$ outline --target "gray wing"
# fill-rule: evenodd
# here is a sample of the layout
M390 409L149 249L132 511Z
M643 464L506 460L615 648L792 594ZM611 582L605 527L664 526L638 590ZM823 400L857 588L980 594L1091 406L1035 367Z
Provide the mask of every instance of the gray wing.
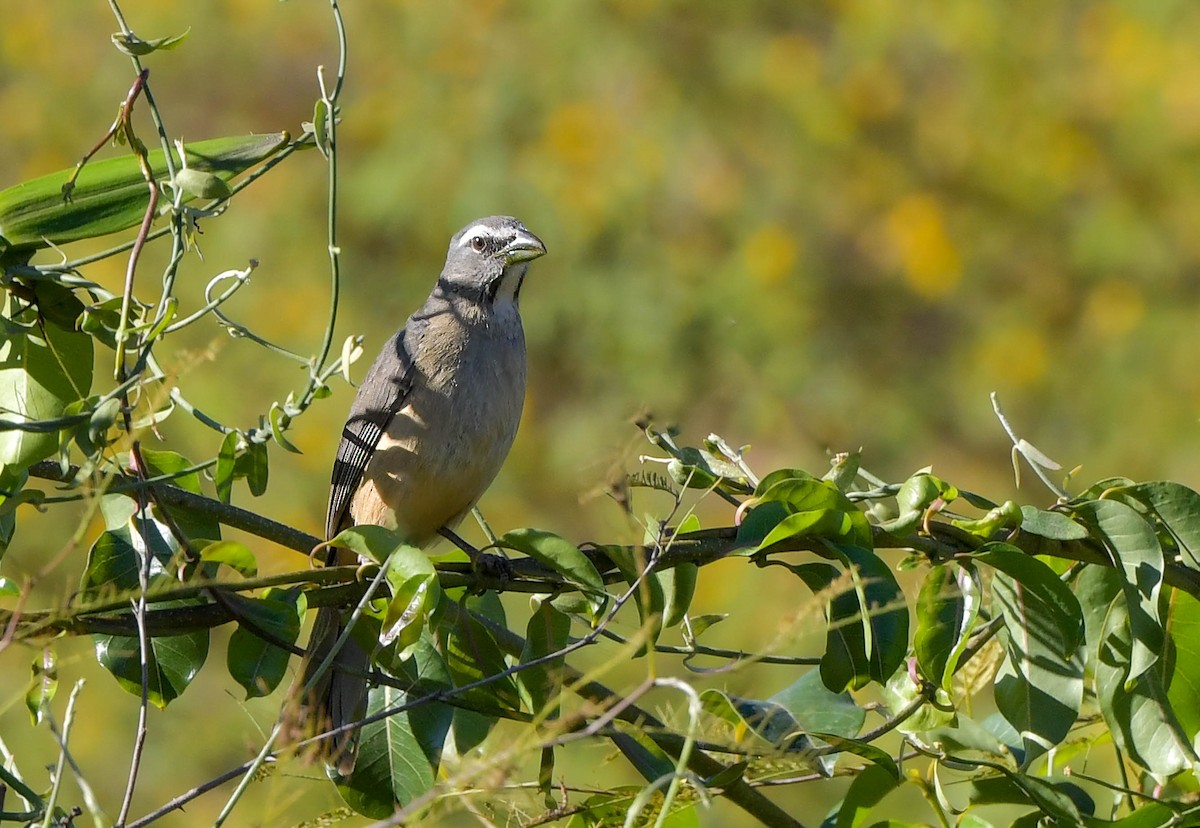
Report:
M415 367L407 343L415 342L424 326L420 320L410 319L408 324L389 339L367 373L351 406L334 462L325 531L327 540L342 529L352 498L358 487L367 464L393 416L403 408L413 382Z

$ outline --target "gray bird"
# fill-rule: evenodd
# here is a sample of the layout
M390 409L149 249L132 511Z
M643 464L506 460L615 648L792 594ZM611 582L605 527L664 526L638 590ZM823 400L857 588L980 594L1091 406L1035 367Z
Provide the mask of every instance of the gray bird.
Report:
M351 407L334 463L325 531L327 540L351 525L373 524L395 529L411 544L423 547L433 542L441 528L454 528L473 507L499 471L515 437L523 407L526 379L526 349L517 300L530 262L546 253L545 244L514 217L494 216L473 221L451 239L444 268L427 301L386 344L367 373ZM310 639L304 668L293 690L296 707L290 712L292 734L309 735L337 728L362 717L366 706L368 654L350 638L330 667L300 699L298 695L343 630L342 617L336 608L319 608ZM353 769L357 747L357 730L326 738L319 751L343 776ZM332 550L326 564L358 564L357 556L346 550Z

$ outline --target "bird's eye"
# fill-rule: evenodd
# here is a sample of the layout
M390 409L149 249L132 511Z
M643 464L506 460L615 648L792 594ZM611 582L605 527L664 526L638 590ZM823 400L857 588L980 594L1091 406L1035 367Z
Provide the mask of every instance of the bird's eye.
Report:
M485 247L485 239L481 236L476 236L471 241L471 247L478 252L482 252Z

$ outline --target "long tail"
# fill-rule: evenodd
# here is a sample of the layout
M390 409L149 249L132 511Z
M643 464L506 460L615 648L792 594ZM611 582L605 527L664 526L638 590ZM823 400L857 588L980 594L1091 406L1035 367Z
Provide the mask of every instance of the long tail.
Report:
M368 688L365 676L369 666L368 655L352 638L348 639L326 671L314 681L313 676L344 630L339 611L331 607L318 608L302 671L288 692L290 701L284 724L285 739L293 742L338 728L361 719L365 715ZM354 767L358 745L359 730L354 730L325 737L321 740L315 753L340 775L349 775Z

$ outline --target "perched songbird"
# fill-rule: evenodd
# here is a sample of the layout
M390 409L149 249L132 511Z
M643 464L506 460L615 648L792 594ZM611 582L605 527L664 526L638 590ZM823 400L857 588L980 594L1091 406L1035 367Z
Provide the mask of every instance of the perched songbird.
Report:
M387 343L365 376L352 405L334 463L325 531L327 540L351 525L374 524L394 528L409 544L428 546L442 527L452 528L470 511L497 474L514 440L523 407L526 378L526 349L517 300L530 262L546 253L545 244L514 217L496 216L473 221L451 239L444 268L426 302ZM350 638L327 672L298 699L292 712L294 731L310 734L327 731L361 718L366 705L368 654ZM318 609L304 668L292 692L305 686L344 628L340 611L328 607ZM357 730L327 738L320 751L344 776L353 769L357 746ZM346 550L332 550L326 564L358 564L357 556Z

